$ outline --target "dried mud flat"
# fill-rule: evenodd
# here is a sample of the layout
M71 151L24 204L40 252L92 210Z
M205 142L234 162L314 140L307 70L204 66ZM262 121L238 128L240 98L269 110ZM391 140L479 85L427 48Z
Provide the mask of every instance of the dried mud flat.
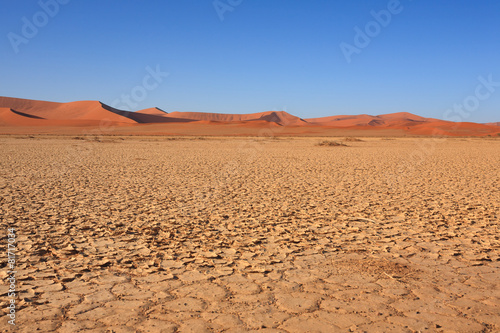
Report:
M20 292L16 317L16 331L23 332L349 332L495 332L500 330L500 173L500 139L392 139L370 138L346 141L347 146L316 146L323 139L299 138L260 139L242 138L182 138L112 137L95 142L79 138L34 137L0 137L0 201L2 233L14 225L17 231L17 288ZM7 313L6 261L2 261L1 309ZM0 321L0 331L12 330L5 314ZM5 254L7 241L2 237L1 248Z

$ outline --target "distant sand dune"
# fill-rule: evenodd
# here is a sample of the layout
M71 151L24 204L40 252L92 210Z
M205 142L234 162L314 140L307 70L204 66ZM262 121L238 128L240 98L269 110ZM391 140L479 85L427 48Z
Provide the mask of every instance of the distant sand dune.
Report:
M162 109L155 107L154 108L150 108L137 111L143 114L147 114L157 116L167 116L168 114L168 112L162 110Z
M37 117L20 112L7 107L0 107L0 126L18 126L20 125L24 126L28 126L40 123L40 120L44 118Z
M265 112L248 114L229 114L213 113L191 112L172 112L168 116L188 119L209 121L230 122L252 121L263 120L280 124L280 125L295 126L308 125L307 121L283 111L269 111Z
M401 112L374 116L365 114L359 115L343 115L315 118L303 119L282 111L270 111L248 114L231 114L175 111L170 113L158 108L149 108L134 112L117 109L98 101L83 101L60 103L5 97L0 97L0 133L51 133L72 133L71 127L92 127L98 131L102 126L113 127L114 133L143 135L152 134L189 135L231 135L235 136L250 135L273 135L310 136L361 135L394 136L408 135L479 136L496 135L500 133L500 122L482 124L467 122L453 122L423 117L405 112Z

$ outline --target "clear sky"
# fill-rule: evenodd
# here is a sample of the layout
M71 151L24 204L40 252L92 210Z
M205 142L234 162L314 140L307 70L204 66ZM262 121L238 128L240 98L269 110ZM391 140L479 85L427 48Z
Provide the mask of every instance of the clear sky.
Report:
M242 113L282 110L304 118L344 114L379 114L405 111L428 117L480 122L500 121L500 2L496 0L445 0L441 1L421 0L338 0L178 0L138 1L68 0L14 1L0 0L0 95L63 102L82 100L98 100L118 107L133 110L157 106L167 111L188 111Z

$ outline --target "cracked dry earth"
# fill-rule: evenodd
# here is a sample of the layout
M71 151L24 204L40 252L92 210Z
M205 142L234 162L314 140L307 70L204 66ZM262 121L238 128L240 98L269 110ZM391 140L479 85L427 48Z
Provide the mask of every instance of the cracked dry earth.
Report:
M59 137L0 137L0 201L2 234L9 227L16 226L18 247L16 332L234 332L500 332L500 287L499 190L500 140L489 139L371 138L347 143L347 147L320 147L315 138L280 138L276 139L220 138L112 137L98 141ZM7 312L6 260L2 261L1 311ZM0 332L13 330L5 314L0 321ZM0 247L6 252L5 236Z

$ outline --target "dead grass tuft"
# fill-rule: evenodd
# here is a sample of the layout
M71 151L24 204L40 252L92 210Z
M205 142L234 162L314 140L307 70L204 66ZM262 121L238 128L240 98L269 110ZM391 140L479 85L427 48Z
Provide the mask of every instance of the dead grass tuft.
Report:
M328 140L324 140L316 144L318 146L348 146L342 142Z
M364 142L364 140L354 137L346 137L345 139L344 137L344 141L349 142Z
M22 135L20 136L13 136L14 138L19 139L36 139L38 138L33 135Z

